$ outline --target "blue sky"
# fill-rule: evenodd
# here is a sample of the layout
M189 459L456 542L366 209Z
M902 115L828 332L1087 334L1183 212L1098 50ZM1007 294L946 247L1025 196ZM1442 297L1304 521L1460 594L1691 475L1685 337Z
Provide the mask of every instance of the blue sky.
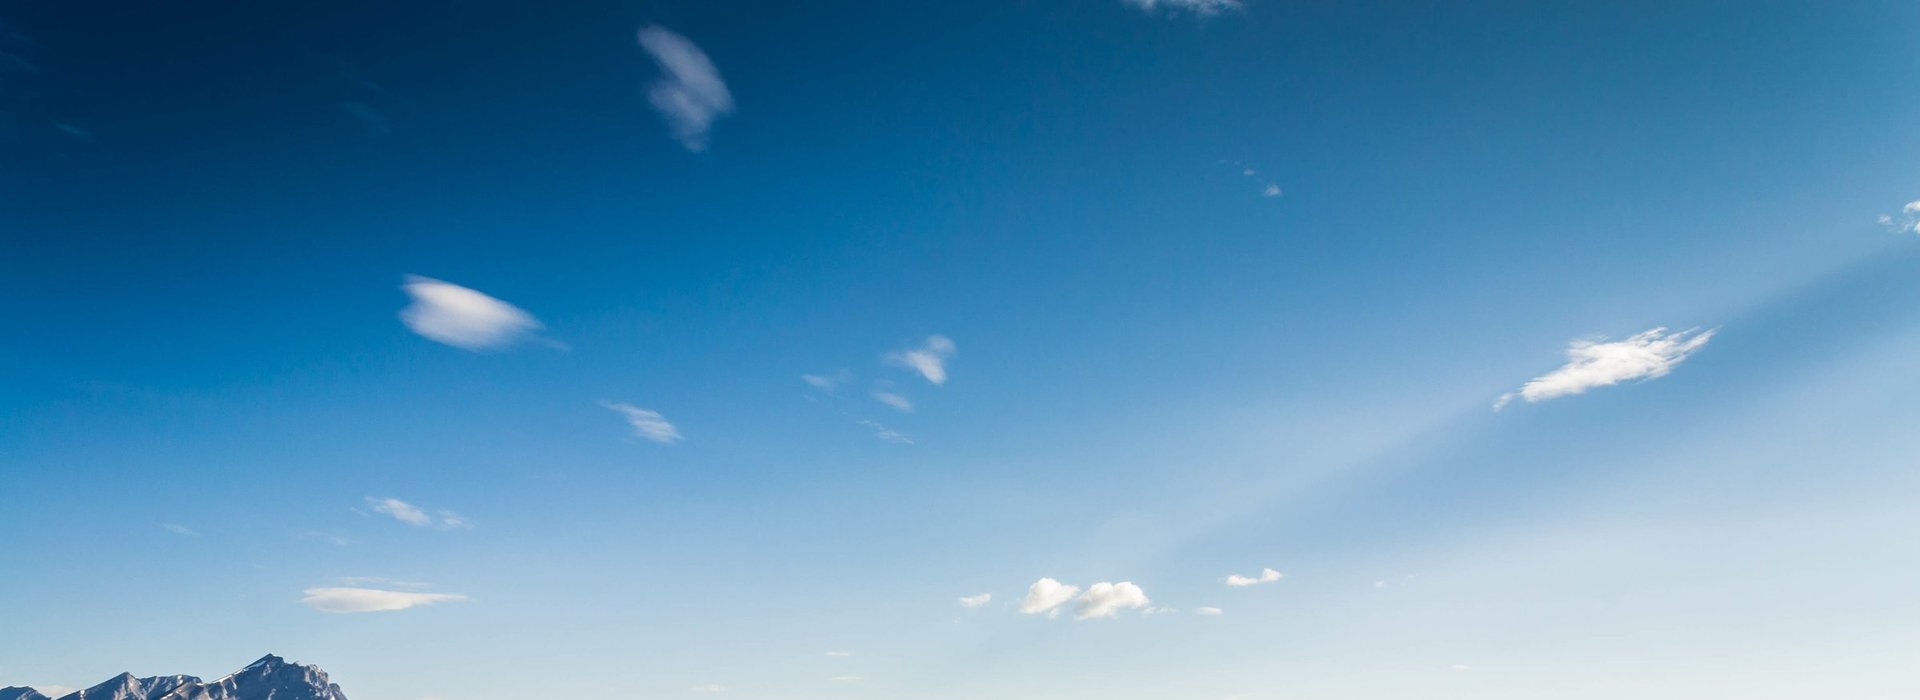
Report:
M221 675L269 651L325 667L351 698L479 700L534 697L974 699L1913 697L1916 633L1920 349L1920 170L1920 8L1908 3L1324 3L1083 0L1077 2L372 4L208 10L24 5L0 14L0 315L0 630L0 685L85 686L119 672Z

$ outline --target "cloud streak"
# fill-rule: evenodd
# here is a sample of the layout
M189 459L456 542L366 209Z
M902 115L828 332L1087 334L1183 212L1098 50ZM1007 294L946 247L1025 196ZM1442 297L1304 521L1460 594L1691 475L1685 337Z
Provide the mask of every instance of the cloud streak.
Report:
M457 594L431 593L352 587L318 587L304 590L301 602L318 611L339 614L394 611L446 602L464 601L469 600L468 596Z
M1169 13L1186 12L1204 16L1216 15L1224 12L1241 10L1243 6L1242 0L1121 0L1126 4L1150 13L1165 9Z
M1696 329L1669 333L1662 327L1657 327L1621 341L1608 342L1603 339L1572 341L1566 352L1568 362L1561 367L1525 383L1519 390L1502 395L1493 405L1499 411L1516 398L1532 403L1583 393L1591 389L1636 380L1647 380L1665 376L1692 354L1707 344L1717 331Z
M663 75L648 89L648 100L667 122L674 137L689 151L700 152L708 148L711 126L716 119L732 112L734 107L732 96L711 60L699 47L685 37L659 26L649 26L638 31L638 44L658 65Z
M602 401L600 405L621 415L628 423L636 436L658 443L671 445L681 441L683 437L676 427L656 411L641 408L629 403Z
M390 516L399 521L411 525L441 529L458 529L471 526L469 521L454 511L442 509L430 512L415 505L397 498L368 496L365 500L373 511Z
M431 340L470 351L482 351L499 349L529 338L543 325L529 313L513 305L475 290L439 280L416 275L407 275L402 288L412 299L412 303L400 312L400 319L412 331Z

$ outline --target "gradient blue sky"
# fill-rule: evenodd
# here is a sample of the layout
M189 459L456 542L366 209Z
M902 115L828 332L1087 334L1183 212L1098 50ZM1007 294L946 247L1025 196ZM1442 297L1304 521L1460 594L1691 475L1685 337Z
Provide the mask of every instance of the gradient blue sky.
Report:
M269 651L325 667L355 700L582 698L1221 700L1232 698L1906 698L1920 695L1920 507L1920 239L1902 205L1920 196L1920 5L1909 2L1224 2L1211 14L1176 1L827 2L263 3L240 9L24 2L0 12L0 557L0 684L85 686L121 671L220 676ZM402 323L409 274L447 281L522 309L543 327L483 349L436 341ZM1029 587L1044 576L1078 587L1131 581L1152 601L1103 620L1020 612ZM1571 368L1618 384L1492 406L1564 364L1579 341L1652 364ZM708 56L728 96L671 77L636 36L661 27ZM402 610L333 614L301 601L325 587L465 596ZM896 360L936 335L955 344L940 385ZM1620 344L1654 328L1712 334L1688 355ZM654 107L663 80L713 117L704 131ZM657 411L681 439L649 441L607 405ZM389 497L424 509L413 524L373 507ZM1227 586L1271 566L1279 582Z

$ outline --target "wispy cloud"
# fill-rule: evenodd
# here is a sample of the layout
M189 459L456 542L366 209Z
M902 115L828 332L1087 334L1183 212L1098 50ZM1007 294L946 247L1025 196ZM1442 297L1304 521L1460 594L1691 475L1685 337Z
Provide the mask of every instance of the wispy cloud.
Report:
M1243 6L1242 0L1121 0L1126 4L1148 12L1155 12L1163 9L1171 13L1178 12L1187 12L1199 15L1211 16L1224 12L1241 10Z
M965 608L978 608L986 605L991 602L992 598L991 593L982 593L974 595L959 597L957 601L959 605Z
M844 369L828 374L802 374L801 379L810 386L825 392L831 393L835 391L842 385L853 379L851 373Z
M1226 160L1221 163L1232 167L1239 168L1240 175L1252 181L1259 189L1260 195L1264 198L1273 198L1282 196L1283 192L1279 184L1268 178L1254 168L1246 166L1237 161Z
M1084 620L1117 617L1122 610L1146 608L1151 602L1141 588L1130 582L1111 583L1106 581L1092 584L1077 600L1076 620Z
M864 677L856 675L841 675L832 677L828 680L835 682L847 683L865 681Z
M705 693L723 693L731 690L726 686L718 684L706 684L704 685L696 686L690 689L692 692Z
M185 537L198 538L202 536L201 533L185 526L173 523L162 523L161 528L173 534Z
M304 590L301 602L318 611L340 614L404 610L410 608L448 602L470 600L466 595L409 591L401 591L354 587L319 587Z
M1194 609L1193 614L1201 616L1219 616L1223 614L1223 609L1216 607L1207 606Z
M628 422L636 436L662 444L674 444L684 439L678 429L658 412L622 402L601 401L600 405L619 414Z
M638 43L659 65L663 75L649 89L648 96L652 105L668 123L675 138L690 151L699 152L706 149L713 120L732 112L734 105L731 94L708 56L696 45L684 37L662 27L648 26L638 32Z
M943 385L948 379L946 364L957 352L956 346L952 340L942 335L933 335L928 337L922 346L889 354L886 359L892 363L916 371L928 381L936 385Z
M1248 576L1236 574L1227 576L1225 580L1226 585L1234 587L1244 587L1276 582L1283 578L1284 574L1271 568L1264 568L1257 576Z
M1024 614L1034 615L1041 614L1056 615L1059 607L1071 600L1080 593L1080 589L1075 586L1064 584L1052 578L1041 578L1031 585L1027 594L1019 604L1019 611Z
M876 401L902 412L912 412L914 407L911 401L907 397L889 391L877 390L871 394Z
M824 653L827 657L840 658L845 658L852 657L854 654L850 651L829 651Z
M1670 333L1664 328L1657 327L1624 340L1608 342L1603 339L1573 341L1566 351L1568 362L1559 368L1525 383L1519 390L1502 395L1493 405L1498 411L1517 397L1531 403L1583 393L1590 389L1635 380L1644 380L1662 377L1703 346L1714 336L1715 330L1690 330Z
M499 349L532 337L543 325L532 315L513 305L475 290L423 276L408 275L402 288L412 299L412 303L400 312L400 318L409 329L426 338L471 351Z
M888 443L904 445L914 444L912 437L907 434L891 428L875 421L862 419L855 422L871 430L875 438Z
M417 526L448 530L470 527L470 522L464 517L454 511L442 509L430 511L397 498L368 496L365 500L373 511L387 515L401 522Z

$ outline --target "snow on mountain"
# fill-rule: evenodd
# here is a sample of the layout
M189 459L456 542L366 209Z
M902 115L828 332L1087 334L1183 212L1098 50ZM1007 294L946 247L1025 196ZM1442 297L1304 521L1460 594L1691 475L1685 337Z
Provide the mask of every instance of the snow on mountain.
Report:
M331 683L326 673L315 666L291 663L270 654L234 673L214 681L204 682L197 677L180 675L139 678L123 673L92 687L64 695L56 700L347 700L337 685ZM55 700L29 687L9 687L0 690L0 700Z

